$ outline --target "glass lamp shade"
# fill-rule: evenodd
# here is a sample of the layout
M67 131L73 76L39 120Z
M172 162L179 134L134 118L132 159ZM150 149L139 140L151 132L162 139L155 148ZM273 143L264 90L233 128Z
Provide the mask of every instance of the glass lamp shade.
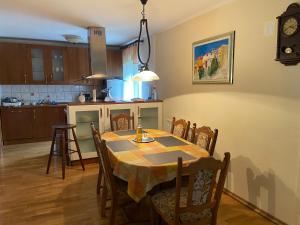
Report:
M137 81L141 81L148 82L152 81L159 80L159 78L157 74L151 71L147 70L144 70L140 72L133 76L132 80Z

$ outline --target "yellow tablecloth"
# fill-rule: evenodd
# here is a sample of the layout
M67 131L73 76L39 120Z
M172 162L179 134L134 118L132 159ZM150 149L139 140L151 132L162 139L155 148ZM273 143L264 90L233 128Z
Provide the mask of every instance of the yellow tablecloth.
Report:
M152 188L158 184L174 179L176 176L177 166L177 162L157 165L155 165L145 158L144 157L145 154L160 153L169 151L180 150L198 159L201 157L208 157L209 155L207 151L183 139L177 138L189 144L187 145L166 147L158 142L144 143L136 143L132 141L136 135L120 136L112 132L108 132L103 134L102 133L102 138L107 141L128 140L135 144L139 148L134 150L118 152L114 152L108 147L111 160L112 160L114 170L113 171L116 176L128 182L128 195L137 202L141 200ZM147 136L155 138L156 137L171 136L171 134L167 132L158 130L146 129L147 133Z

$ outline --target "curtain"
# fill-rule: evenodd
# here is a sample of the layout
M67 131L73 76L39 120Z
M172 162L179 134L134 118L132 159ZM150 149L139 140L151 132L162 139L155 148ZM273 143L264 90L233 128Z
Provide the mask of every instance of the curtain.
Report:
M138 72L141 65L139 62L138 57L138 50L137 44L138 43L131 45L125 49L124 49L122 53L123 61L123 78L124 82L123 87L123 99L126 100L130 100L133 98L140 98L147 99L152 96L151 95L151 89L152 87L150 82L144 82L132 81L132 77ZM141 44L141 53L143 56L143 44Z
M134 44L130 46L123 50L122 54L123 60L123 78L124 82L123 95L124 100L131 100L132 98L136 98L141 97L139 94L139 82L135 81L132 81L132 77L137 73L138 73L138 69L139 63L137 53L137 44Z

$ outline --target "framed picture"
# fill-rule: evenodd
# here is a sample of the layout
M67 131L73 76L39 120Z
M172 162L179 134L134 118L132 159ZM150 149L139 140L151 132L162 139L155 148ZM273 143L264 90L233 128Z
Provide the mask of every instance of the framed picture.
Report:
M193 43L193 71L192 80L193 84L210 83L223 83L232 84L233 80L234 49L235 31L220 35Z

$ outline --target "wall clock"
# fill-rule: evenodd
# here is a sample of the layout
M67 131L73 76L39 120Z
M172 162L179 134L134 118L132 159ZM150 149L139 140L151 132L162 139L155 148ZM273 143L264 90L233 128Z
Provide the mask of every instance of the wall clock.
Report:
M276 60L280 62L285 65L297 65L300 61L300 6L298 3L294 3L289 5L286 11L278 17L277 16L278 22L278 26L277 47L277 53Z

